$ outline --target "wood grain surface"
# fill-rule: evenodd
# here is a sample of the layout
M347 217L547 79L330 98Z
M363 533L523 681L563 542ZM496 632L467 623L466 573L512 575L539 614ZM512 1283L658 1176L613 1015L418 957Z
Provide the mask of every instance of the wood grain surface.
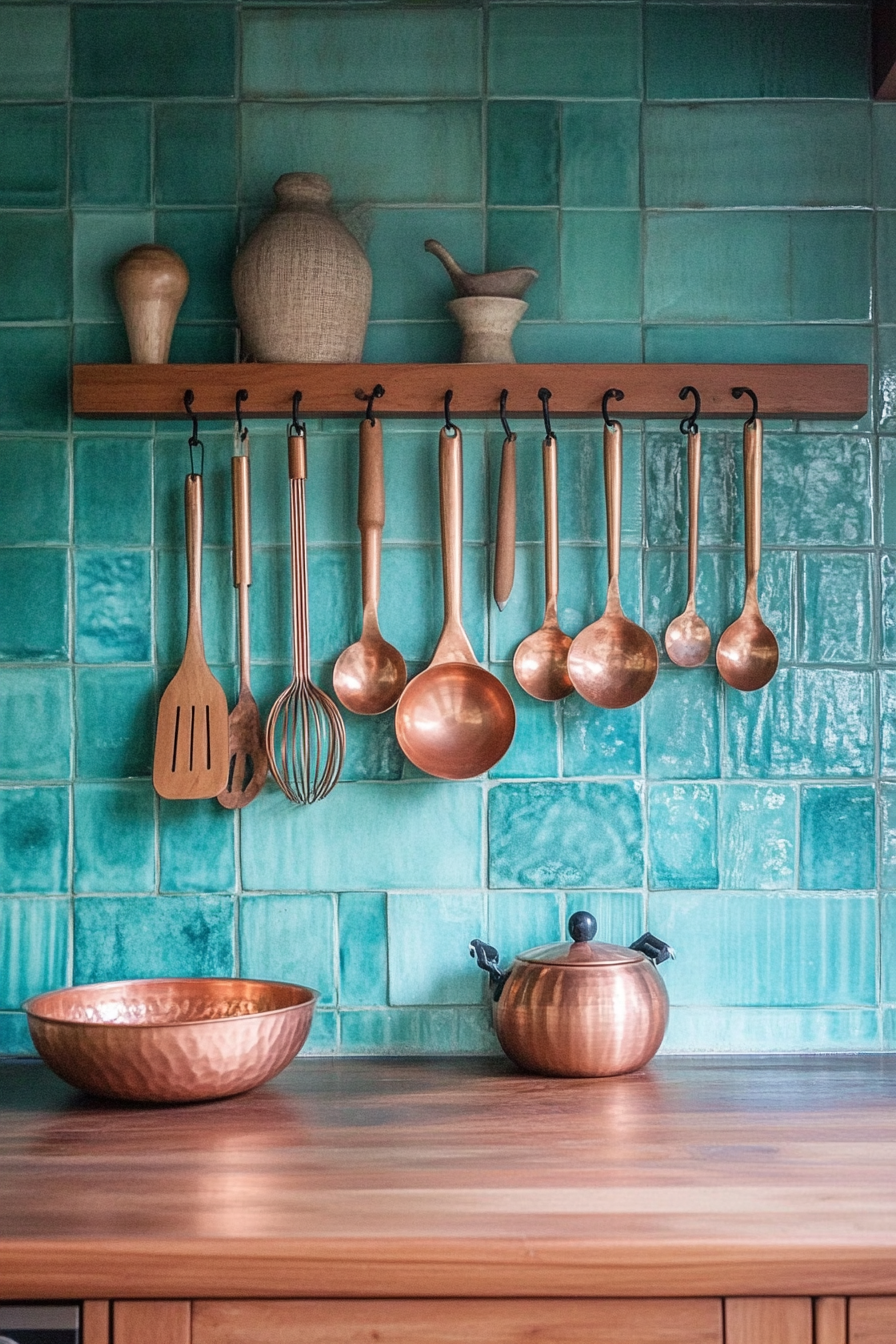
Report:
M131 1301L117 1301L113 1303L113 1338L116 1344L191 1344L191 1302L182 1300L178 1301L135 1300ZM264 1336L256 1338L255 1344L262 1344Z
M724 1336L725 1344L777 1344L813 1344L813 1310L810 1298L772 1297L755 1297L751 1298L727 1298L724 1304Z
M874 1297L853 1297L848 1304L848 1317L849 1321L848 1338L849 1344L892 1344L896 1338L896 1298Z
M639 1074L600 1080L556 1080L523 1076L501 1059L298 1059L281 1077L243 1097L205 1105L157 1108L100 1103L75 1092L37 1063L0 1064L0 1297L565 1297L877 1295L896 1293L896 1056L659 1058Z

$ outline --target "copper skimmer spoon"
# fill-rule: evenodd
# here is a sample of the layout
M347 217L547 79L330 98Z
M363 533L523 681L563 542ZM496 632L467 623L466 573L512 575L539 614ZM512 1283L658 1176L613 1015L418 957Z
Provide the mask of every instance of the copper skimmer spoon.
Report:
M696 402L693 413L681 421L680 431L687 435L688 497L689 507L688 530L688 590L685 610L671 622L665 633L665 649L671 661L683 668L698 667L706 661L711 647L711 635L707 623L696 613L695 592L697 569L700 486L701 464L701 437L697 422L700 411L700 395L694 387L687 386L679 393L681 400L692 394Z

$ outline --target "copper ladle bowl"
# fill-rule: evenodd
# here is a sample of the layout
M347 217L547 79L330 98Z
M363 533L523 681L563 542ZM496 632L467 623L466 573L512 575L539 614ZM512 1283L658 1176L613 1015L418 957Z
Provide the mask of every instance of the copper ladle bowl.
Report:
M24 1005L33 1042L46 1065L72 1086L101 1097L140 1102L184 1102L215 1099L242 1093L274 1077L291 1061L307 1039L319 993L309 988L284 982L225 978L168 978L98 983L48 992L29 999Z
M427 773L444 779L466 779L485 772L497 763L509 748L515 732L515 710L512 698L501 682L481 666L464 662L447 662L431 666L408 683L400 702L400 711L396 718L396 732L401 749L412 762Z

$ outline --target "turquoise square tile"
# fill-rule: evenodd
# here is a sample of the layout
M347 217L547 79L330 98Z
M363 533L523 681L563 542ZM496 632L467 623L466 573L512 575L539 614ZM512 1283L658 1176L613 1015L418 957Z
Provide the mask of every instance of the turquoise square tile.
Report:
M559 317L560 290L560 236L559 211L553 210L489 209L487 217L487 266L489 270L499 270L519 265L533 266L539 273L538 278L526 292L525 299L529 306L524 320L537 319L551 319ZM518 341L520 335L515 333L514 342Z
M506 686L512 696L516 710L516 730L510 749L489 773L491 778L555 778L559 773L558 750L560 741L559 718L561 712L557 706L533 699L519 686L511 668L506 665L495 665L491 670Z
M70 478L67 443L60 440L17 438L0 441L0 465L4 486L0 499L0 543L55 542L66 543L69 539L69 512Z
M875 790L872 786L834 787L811 787L801 789L799 886L811 890L841 890L872 889L876 884L876 827Z
M896 254L896 212L886 211L879 211L876 216L877 242L877 289L876 294L877 310L876 315L879 321L891 323L896 322L896 276L894 272L893 259Z
M879 368L878 372L877 411L880 431L896 431L896 327L884 327L879 330L878 341Z
M871 557L866 554L820 554L804 554L801 559L800 654L804 661L828 663L865 663L871 659L873 622ZM886 573L893 569L885 555L882 559L882 587L886 582ZM896 655L896 619L891 619L893 651Z
M509 968L512 959L523 951L556 942L567 937L564 915L565 901L561 893L528 891L521 892L504 891L488 893L488 940L499 949L502 962ZM574 899L582 900L582 893L577 893Z
M764 690L749 694L726 690L727 736L727 774L737 777L843 777L870 776L874 765L872 673L851 670L782 668Z
M455 322L446 321L371 322L368 327L362 357L363 363L399 363L412 362L447 363L458 362L460 347L460 332Z
M72 108L71 183L71 201L74 206L147 206L151 203L152 109L147 103L77 103Z
M870 438L845 435L818 436L769 433L765 439L763 461L763 540L767 545L824 544L839 546L869 544L872 539L872 442Z
M383 784L365 782L342 784L313 808L296 808L269 785L241 818L241 857L244 890L308 890L477 889L481 887L482 788L476 783L448 784L429 779ZM331 843L334 835L341 837L338 846Z
M340 1014L342 1053L350 1055L380 1054L393 1055L426 1055L459 1053L459 1013L475 1014L487 1024L486 1009L422 1008L416 1007L348 1011ZM464 1038L469 1039L469 1021Z
M69 789L65 786L0 788L0 889L5 893L63 894L69 889Z
M216 799L172 802L162 799L159 805L159 838L160 888L161 892L230 892L235 886L234 813L219 806Z
M896 893L888 892L882 894L880 904L881 980L881 1001L892 1003L896 998ZM887 1015L888 1047L892 1049L892 1045L896 1038L896 1016L891 1009Z
M40 99L65 97L68 92L69 42L69 5L8 5L0 9L0 49L4 54L3 98Z
M31 1039L25 1014L16 1012L0 1012L0 1056L23 1057L37 1057L37 1052Z
M654 100L785 98L868 98L867 14L863 6L820 9L813 6L682 5L648 4L646 8L645 50L647 97Z
M718 777L720 761L720 694L717 676L712 668L683 669L663 666L645 702L646 756L648 778L656 779L698 779Z
M560 144L560 105L552 102L515 100L510 102L492 101L488 104L487 178L487 199L489 204L518 206L529 205L543 206L559 204Z
M231 97L235 91L236 14L232 5L166 3L162 8L157 5L78 4L72 12L73 90L76 97Z
M384 780L397 780L402 778L408 764L396 740L394 728L394 710L380 716L360 716L352 714L343 708L342 713L346 730L346 754L341 779L345 781ZM327 675L322 669L319 682L334 699L332 687L332 671ZM423 670L412 665L408 675L413 675L413 670ZM288 684L288 677L283 679L283 685Z
M896 785L885 783L879 785L881 832L880 885L893 888L896 877Z
M240 902L239 929L240 973L245 976L286 981L302 984L319 991L322 1004L333 1004L336 998L335 899L332 895L244 896Z
M381 892L342 892L338 898L339 996L340 1005L358 1006L369 1005L386 1005L388 998L387 938L386 894Z
M74 982L78 984L122 979L179 976L231 976L234 972L234 903L231 897L218 896L110 897L80 897L74 901Z
M68 216L64 213L0 212L0 321L62 320L71 315L71 243Z
M81 778L115 778L150 775L155 727L156 697L152 670L148 668L96 668L80 668L76 674L76 769Z
M71 772L72 728L72 699L71 672L66 668L7 668L0 669L0 777L8 780L67 779Z
M708 322L757 321L787 321L790 317L791 233L788 215L781 212L673 211L647 214L644 271L644 315L646 319L697 320Z
M821 1053L879 1051L881 1047L881 1032L877 1009L811 1008L723 1008L676 1006L661 1050L665 1054L753 1052L758 1053Z
M23 1001L36 994L63 987L67 982L71 943L69 902L42 898L18 898L5 896L0 899L0 944L4 949L3 963L0 972L0 1006L4 1009L18 1009Z
M253 549L276 544L289 546L289 508L286 436L281 427L273 428L265 422L250 423L251 526ZM322 446L329 469L324 472L314 471L312 457L312 479L306 487L306 503L309 525L313 525L318 516L323 515L334 541L351 541L355 520L348 487L352 460L351 435L327 432L325 444L320 445L316 434L308 445L310 455ZM174 478L173 465L181 462L182 446L172 439L166 457L163 486L167 495L165 515L169 542L173 544L183 532L182 488ZM226 509L227 476L220 477L220 469L216 463L216 481L223 493L219 507ZM222 443L221 452L214 455L223 462L228 453ZM313 508L309 496L312 488L316 492ZM224 540L231 540L225 526Z
M67 114L64 105L10 105L0 106L0 208L49 209L66 206L66 190Z
M206 656L210 663L232 663L235 655L235 598L230 554L222 548L205 547L203 555L202 578L202 609ZM175 668L180 662L185 647L187 620L187 588L185 559L181 551L165 551L157 552L155 633L157 661ZM257 558L253 566L253 596L259 581L258 568Z
M795 864L797 821L797 789L781 785L727 785L720 790L719 809L719 867L721 887L738 890L767 889L787 889L795 886Z
M303 1049L303 1053L313 1056L332 1055L338 1052L339 1032L339 1017L336 1011L332 1010L319 1010L315 1012L308 1038Z
M190 457L187 442L189 427L188 423L178 435L158 434L155 443L153 496L154 516L154 541L157 546L169 546L183 550L185 533L185 479L190 470ZM204 524L203 539L205 546L230 546L232 538L231 477L230 459L233 451L233 429L219 432L199 417L200 436L205 445L205 461L203 475ZM282 477L280 507L288 507L288 496L283 500ZM285 434L281 440L285 458Z
M408 660L429 662L441 630L443 619L443 602L440 552L437 547L386 545L383 550L380 618L382 629ZM464 625L477 658L484 659L487 637L487 579L488 557L486 546L464 545ZM406 600L409 593L415 594L413 602ZM353 614L358 608L354 600L351 607ZM351 629L355 628L353 615Z
M481 81L481 18L476 7L362 9L357 6L312 5L292 8L248 10L243 14L242 94L250 98L372 97L377 98L438 97L479 97Z
M587 363L616 362L637 363L641 361L641 328L639 323L609 323L524 321L514 335L514 349L519 363L583 362Z
M481 1005L476 1007L458 1008L454 1009L456 1038L455 1049L458 1054L466 1054L478 1056L500 1056L502 1052L496 1038L492 1024L490 1007Z
M173 332L170 356L170 363L234 363L239 357L236 329L233 323L220 322L178 324Z
M561 773L568 777L587 776L595 777L637 775L641 773L642 749L642 706L638 704L622 710L607 710L594 707L574 693L563 703L561 711L563 756Z
M566 894L565 900L564 923L572 914L584 909L593 915L597 923L596 940L627 947L645 932L645 901L642 891L617 892L601 891L585 892L579 891ZM569 938L568 929L564 925L564 939Z
M129 211L107 212L76 210L74 214L74 315L77 320L120 320L120 312L114 292L114 269L121 257L134 246L154 240L154 217L150 211ZM80 6L77 13L84 12Z
M155 199L158 206L230 204L236 196L237 184L236 159L237 127L235 107L231 104L178 103L155 106L155 156L154 165Z
M646 480L646 525L647 539L650 545L686 545L688 530L687 443L675 424L661 431L650 430L645 436ZM699 531L702 544L730 544L742 540L742 448L739 435L717 430L704 430L701 435L702 451Z
M78 783L74 790L74 889L76 893L151 893L155 886L155 844L154 793L149 781L133 783L96 784Z
M76 363L128 363L130 359L129 347L123 322L77 323L73 329L73 358ZM135 419L128 421L117 421L116 426L123 432L140 432L145 429L145 423ZM95 428L95 420L86 416L72 416L73 427L89 430Z
M75 506L74 515L74 537L77 544L115 546L148 545L152 540L152 442L146 438L79 437L75 438L74 457Z
M384 419L384 442L386 509L385 542L441 542L438 490L438 440L437 425L427 431L407 431L398 423ZM490 536L486 446L482 432L463 426L464 534L467 542L486 542ZM350 539L355 542L359 536L355 528L356 506L357 448L356 441L352 443L351 466L348 473L353 485L347 491L336 471L335 490L345 498L351 515Z
M0 551L0 661L58 661L68 657L68 556L66 550L25 547L2 547Z
M231 272L237 249L237 218L235 209L161 210L156 213L156 241L174 250L186 262L190 277L189 289L179 315L179 322L212 320L231 321L234 317L231 283Z
M878 675L879 683L880 715L880 774L892 776L896 773L896 673L882 670Z
M476 1004L483 999L484 978L469 953L469 941L486 933L485 897L479 892L456 893L389 892L388 898L388 945L389 1001L391 1005L444 1004Z
M607 102L603 103L567 103L562 108L562 172L561 201L565 207L637 207L640 202L640 105L636 102Z
M872 216L870 211L843 210L794 213L790 215L791 239L791 317L797 321L866 320L871 318L873 247ZM829 267L827 259L833 256L837 258L836 268Z
M75 558L75 658L82 663L147 662L152 658L151 580L151 556L149 551L121 550L77 550Z
M644 327L644 359L648 362L750 362L785 363L818 362L822 363L855 362L869 364L873 363L872 332L869 327L852 325L779 323L775 325L743 321L749 314L741 313L737 321L699 325L680 325L673 323Z
M303 170L321 172L330 178L337 201L371 201L406 204L477 203L481 200L482 153L481 118L479 101L383 103L347 102L331 103L247 103L241 109L241 166L242 198L248 203L272 206L271 188L279 175L301 163ZM389 145L388 157L382 155L382 146Z
M453 286L441 263L433 256L424 251L424 242L431 237L443 243L465 269L475 272L482 271L482 214L480 209L414 209L385 208L371 210L369 214L369 233L363 242L373 271L371 318L389 320L436 319L445 317L445 304L455 297Z
M637 98L640 94L641 68L641 35L640 8L633 5L584 6L560 4L539 4L530 6L496 5L490 9L488 60L489 92L495 95L546 97Z
M641 220L637 211L573 211L563 210L561 226L561 297L562 315L567 320L615 320L635 319L640 315L641 297Z
M875 203L878 207L896 208L896 108L888 102L875 102L872 107L874 153Z
M608 888L640 886L643 873L643 831L640 786L634 782L602 783L566 783L507 784L495 786L489 794L489 885L495 887L541 887L552 886L593 888L604 883Z
M717 788L708 784L669 783L650 786L648 798L648 881L651 889L678 888L717 888L719 884L717 828L718 820Z
M273 549L256 549L253 556L253 580L250 597L250 638L253 657L264 663L291 664L292 654L290 602L289 553L284 547ZM220 599L226 600L224 587Z

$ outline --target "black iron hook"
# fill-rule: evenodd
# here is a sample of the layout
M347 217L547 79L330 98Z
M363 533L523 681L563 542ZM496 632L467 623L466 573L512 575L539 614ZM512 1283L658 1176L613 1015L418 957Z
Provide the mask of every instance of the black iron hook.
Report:
M508 394L508 389L502 389L500 394L499 409L499 414L503 429L507 440L515 440L516 437L511 430L506 415L506 409Z
M237 424L237 431L240 442L245 442L248 435L248 430L244 428L241 412L241 404L248 399L248 392L241 388L236 392L235 399L235 416Z
M701 398L699 392L692 385L687 385L679 392L679 398L684 401L689 395L694 397L695 405L690 415L683 418L680 423L680 431L684 434L693 434L698 431L697 420L701 412Z
M444 408L445 430L453 434L458 432L458 427L450 420L450 406L454 391L450 389L446 391L444 398Z
M548 404L552 394L549 389L543 387L538 390L538 396L542 404L543 416L546 434L547 439L554 437L551 425Z
M602 400L602 413L605 424L607 428L611 428L618 427L619 422L612 419L608 413L608 403L610 399L620 400L624 399L624 393L620 390L615 388L611 388L604 393Z
M747 387L737 387L732 389L732 396L737 399L744 395L750 396L752 404L752 408L750 416L746 422L746 426L754 426L756 422L758 414L758 400L756 395L753 390Z
M303 437L306 433L306 427L304 423L300 423L298 418L299 414L299 408L302 397L302 392L298 390L294 392L292 400L292 421L289 427L289 431L296 436Z
M198 447L202 450L200 461L200 470L198 474L201 478L204 468L204 445L198 436L198 416L193 412L194 395L192 389L187 389L183 398L185 409L192 422L192 432L188 440L190 455L191 475L195 475L193 450Z
M376 423L373 413L373 401L385 395L385 388L377 382L369 396L359 389L355 394L359 400L366 400L367 404L364 418L367 419L372 426Z

